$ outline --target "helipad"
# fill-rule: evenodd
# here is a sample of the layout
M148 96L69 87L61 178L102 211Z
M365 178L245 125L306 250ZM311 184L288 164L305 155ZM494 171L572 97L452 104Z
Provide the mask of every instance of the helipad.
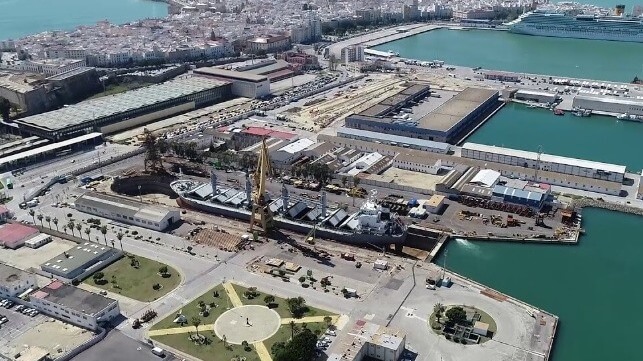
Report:
M236 344L241 344L244 340L251 344L268 339L278 331L281 323L281 318L277 312L265 306L255 305L247 305L233 308L221 315L216 321L214 325L214 331L218 338L223 340L225 338L227 343Z

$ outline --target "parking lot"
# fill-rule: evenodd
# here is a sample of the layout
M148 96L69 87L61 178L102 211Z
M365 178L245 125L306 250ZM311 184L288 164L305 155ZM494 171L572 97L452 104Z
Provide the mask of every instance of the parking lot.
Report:
M119 330L112 330L102 341L72 359L72 361L122 361L126 360L130 361L157 361L162 359L150 353L152 346L141 343L124 335ZM177 360L168 354L163 360L170 361Z
M0 308L0 315L7 317L8 321L0 326L0 353L7 355L12 355L15 350L14 341L18 339L29 330L34 328L46 321L47 317L41 314L34 317L27 316L15 311L16 305L12 309Z

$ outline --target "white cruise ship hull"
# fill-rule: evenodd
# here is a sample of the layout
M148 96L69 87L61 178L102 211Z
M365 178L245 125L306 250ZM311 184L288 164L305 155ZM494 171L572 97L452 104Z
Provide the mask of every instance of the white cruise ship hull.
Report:
M512 33L536 36L554 37L561 38L571 38L595 40L620 41L627 42L636 42L643 43L643 32L636 35L627 36L622 34L616 33L592 31L577 31L569 30L563 27L558 28L554 26L549 27L545 29L540 29L533 26L524 26L521 24L517 24L510 27L509 31Z

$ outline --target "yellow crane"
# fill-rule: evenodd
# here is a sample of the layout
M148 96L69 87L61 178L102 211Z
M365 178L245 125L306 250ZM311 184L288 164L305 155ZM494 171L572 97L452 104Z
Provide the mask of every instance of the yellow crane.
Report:
M258 159L258 163L255 171L253 175L252 210L250 225L250 232L254 232L256 227L260 227L263 234L267 233L272 226L273 217L267 203L266 186L265 188L266 179L269 175L271 169L267 146L266 147L265 137L262 141L262 147Z

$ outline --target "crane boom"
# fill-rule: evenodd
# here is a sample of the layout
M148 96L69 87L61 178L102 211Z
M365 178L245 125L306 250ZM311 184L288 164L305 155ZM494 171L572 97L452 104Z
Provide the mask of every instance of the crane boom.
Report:
M258 163L255 171L253 175L252 210L250 225L250 231L253 232L257 226L261 228L263 233L267 233L272 224L272 213L271 213L267 203L266 185L266 178L269 176L271 167L266 143L264 138L262 142L261 150L258 159Z

